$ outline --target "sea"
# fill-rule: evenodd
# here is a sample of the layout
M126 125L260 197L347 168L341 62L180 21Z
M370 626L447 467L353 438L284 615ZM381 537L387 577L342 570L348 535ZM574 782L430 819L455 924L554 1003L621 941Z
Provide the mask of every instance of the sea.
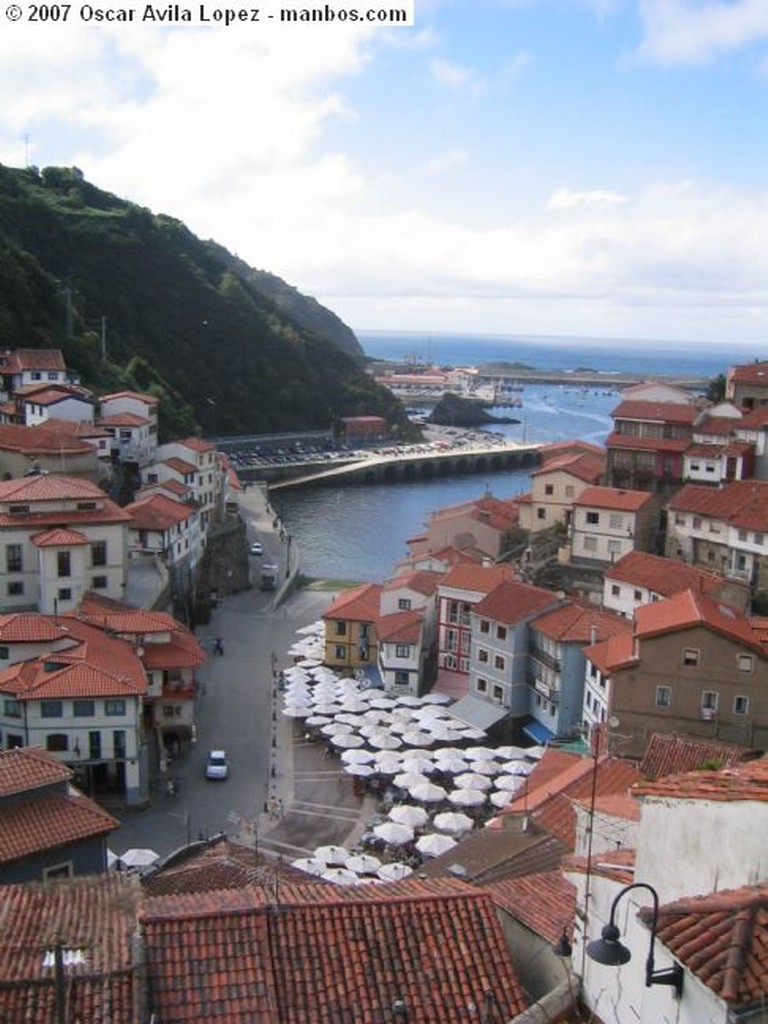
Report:
M522 442L550 442L577 438L601 445L612 427L611 412L620 401L620 393L610 378L617 374L680 376L709 379L727 371L728 366L767 357L768 352L723 346L728 351L680 342L565 337L501 336L404 332L360 331L358 337L368 357L449 366L474 366L487 362L520 362L544 371L589 369L606 377L599 387L585 388L567 385L526 385L520 394L521 408L496 410L497 414L517 418L518 424L494 424L487 429ZM303 573L308 577L347 581L383 581L395 574L396 563L407 555L407 539L422 532L431 512L489 492L502 499L529 491L531 478L525 469L404 483L370 485L358 484L274 493L271 500L299 550Z

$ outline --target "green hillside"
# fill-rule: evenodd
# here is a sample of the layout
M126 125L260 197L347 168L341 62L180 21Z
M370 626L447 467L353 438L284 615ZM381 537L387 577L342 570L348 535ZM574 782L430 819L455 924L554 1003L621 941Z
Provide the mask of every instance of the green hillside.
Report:
M363 353L352 331L333 313L273 275L249 267L216 243L198 239L181 222L127 202L90 185L76 168L12 169L0 165L0 348L59 347L85 384L99 390L128 387L152 393L161 398L161 433L164 439L201 429L205 436L326 428L340 415L383 414L405 434L410 429L402 405L363 372ZM101 340L102 318L106 318L106 359Z

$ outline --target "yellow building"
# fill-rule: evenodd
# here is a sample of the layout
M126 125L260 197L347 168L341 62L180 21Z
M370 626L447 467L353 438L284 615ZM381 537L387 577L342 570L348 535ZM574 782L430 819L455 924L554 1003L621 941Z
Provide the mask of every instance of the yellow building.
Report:
M367 583L340 593L323 616L325 624L325 663L331 667L352 671L357 668L364 669L377 664L377 642L375 626L380 614L381 585Z

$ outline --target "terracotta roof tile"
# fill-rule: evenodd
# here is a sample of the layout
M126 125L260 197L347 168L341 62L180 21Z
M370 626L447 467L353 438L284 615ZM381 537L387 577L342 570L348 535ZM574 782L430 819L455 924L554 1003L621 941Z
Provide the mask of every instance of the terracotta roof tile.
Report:
M31 613L10 613L0 616L0 641L7 644L14 643L46 643L64 638L68 635L59 618L29 612Z
M692 799L730 802L737 801L768 801L768 757L753 761L742 762L730 767L715 770L692 771L653 780L637 782L631 791L638 796L691 800Z
M195 474L197 470L195 464L175 456L164 460L162 464L168 467L174 471L183 475Z
M645 505L652 500L653 495L648 492L607 487L592 486L586 488L574 501L574 506L583 507L594 507L613 510L630 511L638 511Z
M615 564L605 571L605 578L623 581L638 587L643 587L661 596L670 596L683 590L698 589L705 593L715 593L723 585L723 580L720 576L678 561L639 551L630 551L619 559Z
M190 507L158 493L155 493L125 506L125 510L134 520L135 528L145 530L165 530L191 518L194 513Z
M518 581L509 579L500 583L475 605L473 612L478 616L511 625L526 619L548 608L554 607L558 602L557 596L551 591Z
M754 361L756 362L729 368L727 377L729 381L735 381L741 383L754 384L768 387L768 362Z
M658 402L632 399L623 401L612 411L611 415L614 420L636 420L674 424L692 425L699 414L700 410L696 405L673 402Z
M579 643L586 644L603 640L615 635L632 633L632 623L624 617L612 612L601 609L594 605L569 602L552 611L546 612L534 619L531 625L533 629L553 640L563 643Z
M686 512L725 521L739 528L756 530L760 532L768 531L768 481L742 480L730 482L721 488L716 488L703 485L685 485L670 502L668 507L672 511Z
M487 595L502 581L514 578L514 571L510 565L500 565L488 566L464 563L454 565L447 571L443 580L440 585L441 588L463 590Z
M68 477L51 474L40 475L0 481L0 502L39 502L69 500L97 500L101 502L107 501L104 491L95 484L81 478Z
M438 585L444 578L444 573L437 571L415 569L398 575L385 582L383 586L384 592L406 588L426 596L430 596L436 593Z
M156 407L159 403L159 399L149 394L128 390L115 392L101 396L101 403L108 403L115 400L126 398L134 399L152 407Z
M121 427L130 428L146 426L151 424L152 420L148 418L134 413L126 412L122 412L114 414L101 416L98 420L99 425L110 427Z
M745 412L738 424L738 430L751 430L762 429L768 426L768 406L758 406Z
M653 733L649 739L640 767L641 773L645 778L653 780L676 774L697 770L706 764L717 763L723 767L735 767L751 752L745 748L715 740L708 740L671 733Z
M598 455L591 453L564 453L564 454L548 459L537 469L532 472L531 476L539 476L558 471L567 473L586 483L593 484L598 484L604 475L606 468L605 452Z
M37 349L20 347L12 350L7 350L3 353L4 361L1 369L4 374L18 374L25 370L60 371L66 371L66 366L61 349Z
M632 633L621 633L613 636L596 644L585 647L582 654L605 675L609 675L618 668L639 660L639 657L635 651L634 639Z
M0 805L0 864L6 864L50 850L59 848L88 839L106 835L119 827L120 823L91 800L78 793L44 793L11 803Z
M545 939L549 944L555 944L564 932L571 933L576 907L576 887L558 870L489 883L485 886L496 904L513 916L528 928Z
M366 622L373 622L379 617L379 611L381 588L379 584L367 583L354 588L344 591L336 597L323 616L323 620L330 620L341 619Z
M84 546L90 543L88 538L83 533L71 529L61 528L53 528L38 534L33 535L30 539L33 544L39 548L50 547L63 547Z
M606 440L606 446L610 449L625 449L631 451L669 452L684 453L690 444L690 438L670 438L640 437L613 431Z
M764 1003L768 973L768 885L764 883L731 890L724 890L707 895L684 898L659 907L657 923L657 937L683 966L727 1003L745 1007ZM639 914L650 927L651 911L645 907Z
M0 752L0 798L67 782L73 777L73 772L54 756L38 748L23 747Z
M0 450L21 452L30 456L52 454L72 455L77 454L85 454L93 451L93 445L79 438L75 423L71 428L65 428L60 425L66 421L51 419L44 423L33 426L14 424L0 424ZM98 436L98 431L94 427L87 432L87 436Z
M380 617L376 622L376 633L380 641L385 642L418 643L422 637L424 618L424 611L417 609L396 612Z
M205 453L215 451L215 444L195 437L188 437L175 443L197 453Z
M635 635L640 639L701 625L756 650L765 656L766 652L748 619L725 604L715 602L689 589L657 602L637 607L635 614Z

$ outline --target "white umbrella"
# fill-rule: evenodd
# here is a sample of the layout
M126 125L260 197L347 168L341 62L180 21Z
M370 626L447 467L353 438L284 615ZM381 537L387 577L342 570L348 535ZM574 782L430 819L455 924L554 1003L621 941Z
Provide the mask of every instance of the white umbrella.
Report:
M419 852L426 856L438 856L448 851L457 845L457 841L450 836L439 833L431 833L421 837L417 840L415 845Z
M393 698L384 696L378 696L369 701L371 707L381 709L390 709L395 707L397 702Z
M413 873L413 869L407 865L399 862L385 863L379 869L377 873L379 877L385 881L399 881Z
M495 787L500 790L504 790L510 793L515 793L525 786L524 778L518 775L508 775L497 776L493 781Z
M359 881L359 877L355 872L344 867L333 867L328 869L320 876L323 880L339 884L355 884Z
M389 820L373 827L373 834L387 843L399 845L412 841L414 837L414 831L412 827L399 822Z
M358 777L366 778L376 774L375 768L368 764L359 764L353 763L342 765L342 770L347 774Z
M341 733L331 737L330 742L333 746L338 748L347 749L363 746L365 742L363 738L353 733Z
M416 751L405 751L402 755L402 761L404 770L409 771L417 771L426 774L432 774L435 770L435 764L429 756Z
M325 861L312 857L304 857L296 859L292 863L293 866L309 874L317 876L321 875L328 870L328 865Z
M464 756L465 752L463 749L455 746L442 746L434 752L435 759L439 758L443 759L451 757L457 757L466 760Z
M541 759L544 755L547 747L539 745L528 748L525 748L525 756L530 759L537 760Z
M335 735L352 734L354 730L352 726L346 723L335 721L333 721L327 725L321 727L320 732L324 735L330 737Z
M340 710L340 706L338 704L331 702L322 702L314 705L312 712L313 714L317 714L333 716Z
M378 773L386 775L395 775L403 770L403 764L399 755L392 752L384 751L376 754L374 764Z
M469 831L473 828L473 820L467 815L460 812L450 811L436 814L433 820L434 826L441 831L459 834Z
M323 862L327 865L341 865L345 864L351 853L342 846L330 844L318 847L313 853L313 857L318 860Z
M422 720L421 724L423 728L432 738L436 742L444 742L448 741L453 742L457 737L457 731L446 723L439 721L431 722L427 720Z
M395 775L393 782L399 788L409 790L425 781L424 775L419 772L413 771L405 771Z
M307 669L318 667L322 664L321 660L318 658L311 658L307 657L300 660L297 663L299 667Z
M306 718L305 722L308 726L317 727L328 724L334 720L327 716L313 714Z
M493 776L499 774L502 770L499 762L493 761L474 761L469 766L469 770L475 773L487 776Z
M486 738L486 731L472 726L462 728L460 735L465 739L474 740L481 740Z
M380 732L368 737L368 744L379 749L392 750L399 748L402 744L401 739L386 732Z
M428 813L424 808L409 804L401 804L393 806L388 813L390 820L411 826L417 828L423 826L429 819Z
M360 713L343 711L335 715L335 721L350 725L354 728L359 730L359 728L365 724L365 720Z
M358 699L353 699L344 694L339 695L341 702L341 706L344 712L359 714L365 713L369 708L367 703Z
M493 760L496 756L496 750L486 746L475 746L465 749L464 756L471 761L484 761Z
M496 748L496 757L501 760L523 759L526 754L525 748L511 745L503 745Z
M317 628L317 623L312 623L298 628L294 631L298 634L303 636L316 634Z
M514 794L506 790L497 790L489 795L490 802L497 808L506 808L512 801Z
M430 734L426 732L417 730L408 730L402 734L402 741L409 746L416 747L429 747L434 741L434 737Z
M415 696L406 694L407 695L397 696L397 702L401 705L407 707L417 708L421 707L422 703L421 699Z
M482 791L486 791L492 787L491 780L482 775L469 771L455 777L454 781L455 785L458 789L474 789Z
M477 789L461 788L451 792L448 797L449 801L459 806L480 806L486 802L486 793Z
M435 757L435 766L438 771L444 772L450 774L458 774L468 770L468 762L462 758L455 755L447 756L442 756L442 752L438 751Z
M346 764L369 764L375 760L376 756L373 752L363 749L352 749L343 752L341 755L341 761Z
M128 868L132 867L137 868L148 867L154 864L160 859L160 854L149 848L132 848L121 854L119 858L123 865Z
M443 787L435 784L427 780L423 781L410 789L410 794L412 798L420 802L437 802L446 798L447 792Z
M422 700L424 703L445 704L450 704L453 698L448 694L437 692L431 692L422 696Z
M282 714L288 717L300 719L309 717L312 713L310 706L293 705L295 706L287 706L282 709Z
M533 769L533 765L527 762L520 760L512 760L504 763L500 766L503 773L512 775L525 776L529 775Z
M351 856L346 862L345 867L349 870L359 874L376 874L381 866L381 860L377 857L371 854L364 853Z
M108 848L107 851L107 868L111 869L116 867L117 863L120 859L118 855Z

